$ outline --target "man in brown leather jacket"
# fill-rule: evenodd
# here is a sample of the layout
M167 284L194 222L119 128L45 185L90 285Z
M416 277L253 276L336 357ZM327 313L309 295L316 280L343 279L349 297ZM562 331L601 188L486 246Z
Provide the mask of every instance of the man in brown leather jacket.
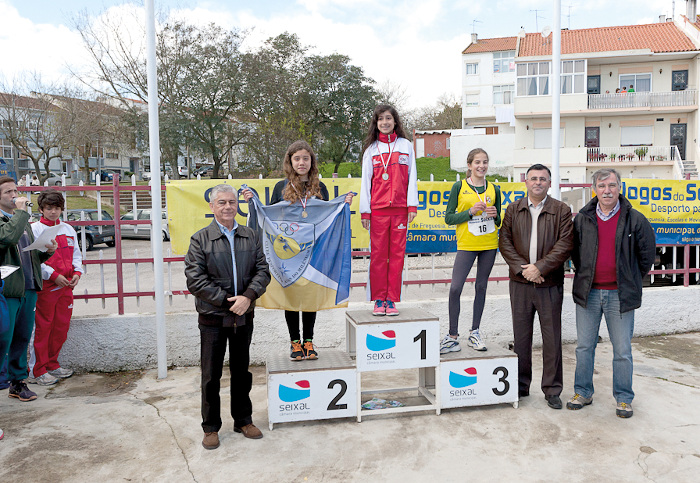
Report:
M541 387L549 406L555 409L562 409L560 394L563 386L561 336L561 314L563 295L564 265L573 247L573 227L571 211L567 205L547 195L551 182L551 172L545 165L535 164L528 169L526 177L527 196L509 205L505 214L499 237L499 247L502 255L509 267L510 293L515 349L518 359L519 397L528 396L532 375L532 344L534 316L536 311L540 321L543 345L543 370Z
M238 192L232 186L223 184L212 188L209 204L215 219L209 226L192 235L185 261L185 271L188 289L195 297L201 340L202 427L205 434L202 445L207 449L216 449L219 445L218 432L223 424L220 415L220 383L227 343L229 347L231 414L234 420L234 431L253 439L262 438L262 433L252 422L252 403L249 396L252 385L252 375L249 371L249 348L252 336L255 300L263 294L270 281L269 268L264 255L261 242L253 230L236 222Z

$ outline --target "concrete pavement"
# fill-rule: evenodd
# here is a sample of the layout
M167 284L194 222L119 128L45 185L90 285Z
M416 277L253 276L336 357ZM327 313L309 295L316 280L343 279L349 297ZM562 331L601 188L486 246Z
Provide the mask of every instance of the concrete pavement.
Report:
M171 369L164 380L156 380L156 370L104 374L92 373L77 375L50 388L33 386L40 398L26 404L7 397L7 390L0 391L0 426L6 433L0 444L0 481L200 481L296 481L505 481L634 481L683 482L697 481L700 470L700 332L635 339L634 417L628 420L617 418L611 391L612 346L607 341L599 345L596 360L596 391L593 404L579 411L549 409L536 383L517 410L510 405L446 410L439 416L429 412L390 416L364 417L359 425L354 419L281 424L268 431L264 367L254 367L253 420L265 432L262 440L248 440L233 432L230 416L224 414L220 448L210 452L201 446L199 371L197 367ZM565 400L572 395L576 345L564 345ZM398 384L414 384L417 370L390 375L404 380ZM534 351L534 380L541 376L541 352ZM385 373L370 373L362 378L371 388L373 379L386 377ZM227 390L223 388L223 408L228 406Z

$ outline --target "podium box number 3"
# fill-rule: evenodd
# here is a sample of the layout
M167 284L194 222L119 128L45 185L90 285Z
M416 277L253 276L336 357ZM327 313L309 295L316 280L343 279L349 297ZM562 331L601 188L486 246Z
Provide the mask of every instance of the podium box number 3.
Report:
M514 353L498 347L492 347L485 353L478 353L469 349L443 356L440 365L440 373L441 407L446 408L487 405L492 404L511 403L517 408L518 400L517 357Z

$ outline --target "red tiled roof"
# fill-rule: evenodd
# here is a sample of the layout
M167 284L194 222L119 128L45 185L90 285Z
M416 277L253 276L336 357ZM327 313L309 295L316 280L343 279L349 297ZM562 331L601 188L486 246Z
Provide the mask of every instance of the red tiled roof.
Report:
M607 27L575 30L563 30L561 34L562 54L648 49L655 53L664 52L681 52L697 50L692 41L671 22L649 24ZM539 33L531 33L521 40L519 57L551 55L552 35L544 39Z
M471 44L461 53L465 54L488 52L515 50L517 42L517 37L501 37L503 38L478 39L476 43Z

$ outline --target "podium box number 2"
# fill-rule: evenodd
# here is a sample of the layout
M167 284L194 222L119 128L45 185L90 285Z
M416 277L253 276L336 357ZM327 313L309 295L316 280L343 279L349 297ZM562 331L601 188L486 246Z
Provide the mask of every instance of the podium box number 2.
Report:
M267 361L268 413L270 430L274 423L351 417L355 417L358 411L357 400L356 372L354 363L347 354L338 351L324 350L319 360L295 362L281 355Z

